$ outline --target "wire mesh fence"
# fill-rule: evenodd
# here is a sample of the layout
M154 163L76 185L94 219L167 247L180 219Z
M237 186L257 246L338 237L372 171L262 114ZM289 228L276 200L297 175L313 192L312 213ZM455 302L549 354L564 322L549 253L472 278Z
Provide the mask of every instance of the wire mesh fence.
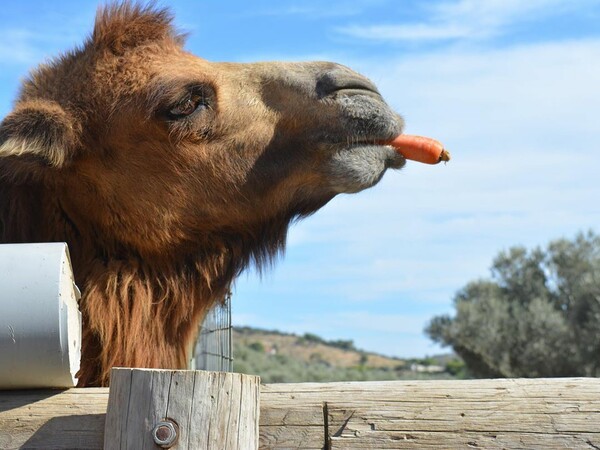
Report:
M232 372L233 368L232 341L231 336L232 329L231 322L231 294L228 294L222 303L218 303L209 311L202 324L196 345L192 362L192 368L202 370Z

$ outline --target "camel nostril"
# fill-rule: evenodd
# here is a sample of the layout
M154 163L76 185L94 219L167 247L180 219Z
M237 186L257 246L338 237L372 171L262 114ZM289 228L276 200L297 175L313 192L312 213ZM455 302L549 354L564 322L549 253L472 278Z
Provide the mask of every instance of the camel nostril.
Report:
M380 96L378 89L371 81L359 74L343 66L338 66L333 69L322 74L318 77L316 85L316 93L319 98L323 98L338 92L343 91L358 93L368 93Z

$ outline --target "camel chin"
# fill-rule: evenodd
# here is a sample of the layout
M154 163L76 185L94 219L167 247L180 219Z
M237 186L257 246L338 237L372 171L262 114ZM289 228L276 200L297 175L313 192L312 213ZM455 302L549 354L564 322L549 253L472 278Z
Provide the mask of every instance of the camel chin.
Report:
M386 145L358 144L340 149L334 153L327 166L328 178L332 189L337 193L355 193L371 187L378 183L388 169L400 169L405 165L406 161L404 157L390 146Z

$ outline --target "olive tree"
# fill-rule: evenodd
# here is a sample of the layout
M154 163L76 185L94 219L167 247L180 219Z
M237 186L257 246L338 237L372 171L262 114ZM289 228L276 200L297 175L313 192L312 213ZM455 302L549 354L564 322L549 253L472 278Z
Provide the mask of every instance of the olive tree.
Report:
M515 247L499 254L493 261L490 279L472 281L460 290L454 297L455 314L433 317L425 332L435 341L453 348L464 360L472 375L484 377L544 377L567 376L600 376L600 236L591 231L579 234L574 240L561 239L552 242L544 248L526 249L522 247Z

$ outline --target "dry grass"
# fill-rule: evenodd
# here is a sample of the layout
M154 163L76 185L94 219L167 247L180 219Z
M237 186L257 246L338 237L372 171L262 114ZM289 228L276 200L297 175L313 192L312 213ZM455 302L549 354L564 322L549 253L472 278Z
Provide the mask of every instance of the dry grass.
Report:
M396 358L392 358L372 353L337 348L329 344L308 340L296 335L282 334L250 329L233 329L233 342L239 343L244 346L248 346L258 342L262 345L266 353L284 354L290 357L307 363L321 361L328 363L332 367L348 368L363 365L372 368L392 368L397 369L406 365L406 361Z

